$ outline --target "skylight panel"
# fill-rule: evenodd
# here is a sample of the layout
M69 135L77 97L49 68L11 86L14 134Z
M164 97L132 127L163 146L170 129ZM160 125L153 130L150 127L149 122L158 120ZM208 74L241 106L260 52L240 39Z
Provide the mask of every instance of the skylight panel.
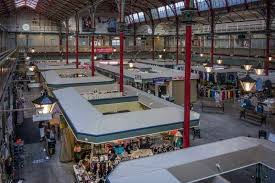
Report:
M17 8L25 6L27 6L33 9L35 9L39 0L14 0L15 6Z

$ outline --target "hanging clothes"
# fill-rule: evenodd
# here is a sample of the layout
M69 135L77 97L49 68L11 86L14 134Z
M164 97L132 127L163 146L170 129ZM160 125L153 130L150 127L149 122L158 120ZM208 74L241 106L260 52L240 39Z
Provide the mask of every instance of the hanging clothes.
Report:
M206 80L206 76L205 73L202 73L203 80Z
M214 82L217 83L217 73L214 73Z
M256 91L263 91L263 82L262 78L257 78L256 81Z

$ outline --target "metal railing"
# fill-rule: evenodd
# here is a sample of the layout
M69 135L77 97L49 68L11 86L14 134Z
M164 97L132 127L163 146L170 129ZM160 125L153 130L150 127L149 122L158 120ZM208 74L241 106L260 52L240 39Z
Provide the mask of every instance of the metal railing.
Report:
M59 30L57 26L42 26L30 25L30 29L27 31L23 30L22 26L16 25L8 25L10 26L6 26L9 32L50 32L55 33L59 32Z

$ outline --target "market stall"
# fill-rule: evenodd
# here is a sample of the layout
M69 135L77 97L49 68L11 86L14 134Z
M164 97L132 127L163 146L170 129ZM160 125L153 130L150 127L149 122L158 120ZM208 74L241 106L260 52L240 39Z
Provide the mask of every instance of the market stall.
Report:
M184 101L184 93L182 92L184 87L184 72L179 70L165 68L157 66L139 63L133 62L135 63L127 63L132 60L127 61L127 59L124 64L124 72L125 84L127 84L159 97L172 101L179 105L183 105ZM100 73L117 81L119 77L119 69L117 61L111 60L113 61L103 61L96 63L96 70ZM192 74L191 77L191 102L197 102L197 86L198 74Z
M106 77L97 73L94 77L90 76L90 74L89 70L83 69L63 69L61 70L52 70L41 72L41 74L47 85L47 87L54 88L61 88L75 86L94 85L107 84L115 82L113 81L115 80Z
M125 95L119 95L119 91L116 95L109 95L109 99L104 92L100 96L99 91L106 91L113 89L113 84L108 87L102 85L98 87L81 87L60 89L53 92L57 99L64 118L63 136L62 153L66 153L60 157L67 159L75 159L77 164L73 167L78 181L87 180L91 181L103 179L119 162L129 160L178 149L182 146L183 108L179 106L129 86L125 86ZM191 111L191 128L198 127L200 115ZM97 89L97 98L91 98L88 96ZM169 112L169 116L165 115L164 111ZM116 125L112 125L115 121ZM85 97L82 96L86 93ZM70 152L64 152L70 150Z

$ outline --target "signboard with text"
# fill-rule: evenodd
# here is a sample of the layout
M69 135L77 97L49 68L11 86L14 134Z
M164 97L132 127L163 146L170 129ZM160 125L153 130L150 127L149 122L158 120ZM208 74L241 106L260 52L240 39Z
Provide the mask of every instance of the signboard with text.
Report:
M108 53L112 53L113 51L112 47L109 47L105 48L95 48L95 53L99 54Z
M142 83L142 79L141 75L135 75L134 80L134 82L138 83Z
M32 116L33 120L33 122L48 121L52 119L52 114L51 113L49 114L37 114Z
M154 84L162 85L163 84L167 81L168 81L168 78L162 77L158 78L154 78L153 81Z

